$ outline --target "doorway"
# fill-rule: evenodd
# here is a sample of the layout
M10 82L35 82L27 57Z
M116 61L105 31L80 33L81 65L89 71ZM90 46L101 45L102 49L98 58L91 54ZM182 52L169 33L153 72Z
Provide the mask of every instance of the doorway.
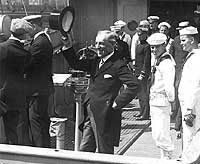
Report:
M178 0L174 1L165 1L151 0L149 4L149 15L156 15L160 17L160 21L166 21L170 23L172 27L171 32L173 38L177 33L176 30L175 30L178 25L179 22L188 20L189 21L192 23L193 23L193 13L197 6L198 2L196 1L182 1Z

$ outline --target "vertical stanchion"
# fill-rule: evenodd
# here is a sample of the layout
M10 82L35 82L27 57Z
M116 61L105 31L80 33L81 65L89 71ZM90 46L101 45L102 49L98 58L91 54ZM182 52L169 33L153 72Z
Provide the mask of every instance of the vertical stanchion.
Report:
M50 127L50 135L51 137L56 136L56 149L65 149L65 145L66 131L66 124L67 118L57 118L53 117L55 118L50 118L51 122Z
M66 86L70 86L74 90L74 94L76 106L76 113L75 130L75 145L74 149L75 151L79 151L80 142L81 138L81 131L79 130L79 126L82 120L81 121L82 111L81 112L82 104L82 95L86 93L89 84L89 80L86 76L85 78L85 72L77 70L71 71L72 73L72 75L70 79L69 77L65 84Z
M80 143L81 133L79 129L80 122L81 108L81 94L77 93L75 93L76 109L76 117L75 132L75 146L74 150L77 151L79 150Z

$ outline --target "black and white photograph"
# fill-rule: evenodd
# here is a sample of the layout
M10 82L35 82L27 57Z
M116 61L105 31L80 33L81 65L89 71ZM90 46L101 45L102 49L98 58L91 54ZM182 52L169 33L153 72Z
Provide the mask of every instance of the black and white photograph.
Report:
M200 164L200 0L0 0L0 164Z

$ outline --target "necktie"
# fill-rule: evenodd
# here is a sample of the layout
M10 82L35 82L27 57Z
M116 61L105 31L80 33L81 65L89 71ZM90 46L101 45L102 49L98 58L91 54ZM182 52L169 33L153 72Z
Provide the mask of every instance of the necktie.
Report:
M101 59L99 65L99 70L104 63L105 63L103 59Z

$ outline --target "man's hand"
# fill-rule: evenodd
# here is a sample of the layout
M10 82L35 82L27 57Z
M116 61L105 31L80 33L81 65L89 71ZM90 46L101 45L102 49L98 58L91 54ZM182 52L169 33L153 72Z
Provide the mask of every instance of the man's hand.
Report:
M191 127L193 126L193 122L196 117L196 115L195 115L191 113L192 114L188 114L184 115L184 120L186 124L187 125Z
M66 37L64 36L61 38L64 45L62 48L62 52L63 51L72 47L74 43L73 35L70 31L69 34L68 32Z
M115 101L114 100L112 107L114 110L117 109L117 105Z
M144 77L141 73L138 78L138 80L143 80Z
M181 131L176 131L176 139L181 139L182 136Z
M134 74L135 72L135 65L133 65L133 62L130 62L127 64L130 71L131 70Z

